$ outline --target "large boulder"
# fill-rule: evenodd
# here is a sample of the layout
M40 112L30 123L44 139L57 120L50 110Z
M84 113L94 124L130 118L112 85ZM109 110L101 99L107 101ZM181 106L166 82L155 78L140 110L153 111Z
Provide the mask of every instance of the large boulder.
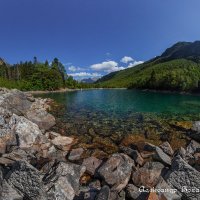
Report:
M161 178L164 172L164 165L158 162L147 162L144 166L140 168L133 172L132 176L132 180L134 184L134 185L139 186L137 187L143 186L147 188L151 188L157 185L157 184Z
M30 108L26 113L26 117L31 121L35 123L39 126L40 129L44 130L48 130L55 125L55 117L46 111L50 108L49 107L47 103L47 99L42 99L38 98L40 99L36 99L34 103L33 102Z
M170 170L166 175L164 178L169 185L175 188L180 192L182 193L185 198L186 199L191 200L200 199L200 191L199 193L200 185L200 172L199 172L195 169L192 167L178 155L172 161L171 169Z
M60 200L73 200L76 194L78 194L79 188L79 180L85 171L85 167L77 165L70 163L60 162L54 164L48 173L44 176L43 180L45 184L46 190L48 195L48 199L53 200L55 199Z
M25 161L18 161L13 164L13 165L11 169L6 175L4 181L3 179L3 189L5 189L4 184L6 185L8 184L15 191L21 196L23 196L23 199L38 200L47 200L42 181L42 177L39 171L36 169L31 165Z
M25 114L31 106L31 102L28 100L26 94L23 93L23 92L16 90L8 90L1 92L0 103L0 107L2 107L8 110L17 115L25 115Z
M114 154L99 168L98 172L99 174L104 180L111 188L111 189L119 192L124 188L125 188L128 183L129 180L131 175L132 169L134 165L134 161L128 156L124 154Z
M37 140L37 142L43 140L44 138L44 137L38 126L24 117L22 116L18 116L14 114L13 115L10 120L9 125L10 129L16 134L19 144L20 147L22 148L26 148L31 147Z

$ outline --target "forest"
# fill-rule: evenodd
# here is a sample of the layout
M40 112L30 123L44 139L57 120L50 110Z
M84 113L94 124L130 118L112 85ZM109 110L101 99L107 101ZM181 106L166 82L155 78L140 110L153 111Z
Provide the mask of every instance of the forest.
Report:
M79 82L73 79L73 77L67 75L64 65L60 62L58 58L54 58L50 64L48 61L43 62L39 62L35 56L32 61L21 62L17 64L12 65L8 64L2 59L0 59L0 87L12 88L16 88L24 91L29 90L46 90L50 91L57 90L61 88L81 88L90 87L89 84Z

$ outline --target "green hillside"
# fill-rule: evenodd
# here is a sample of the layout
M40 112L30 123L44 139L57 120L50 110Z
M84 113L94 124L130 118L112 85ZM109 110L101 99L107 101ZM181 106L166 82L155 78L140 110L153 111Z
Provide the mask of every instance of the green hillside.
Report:
M130 88L151 89L164 90L187 91L194 91L199 90L200 84L200 64L199 60L200 56L200 42L189 43L181 42L183 43L178 43L173 46L165 51L162 55L143 64L117 72L111 73L103 77L95 83L99 87L123 87ZM196 49L196 51L193 50Z

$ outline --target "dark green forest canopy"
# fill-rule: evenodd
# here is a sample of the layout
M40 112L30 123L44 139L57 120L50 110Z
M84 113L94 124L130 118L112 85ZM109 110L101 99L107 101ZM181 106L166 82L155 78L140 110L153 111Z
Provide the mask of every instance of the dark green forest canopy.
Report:
M96 82L96 86L101 87L121 87L130 88L149 89L162 90L185 91L199 91L200 85L200 42L197 41L193 43L187 42L180 42L167 49L162 55L148 61L143 64L117 72L111 73L103 77Z
M23 90L50 90L48 91L56 90L67 87L70 88L80 88L89 87L87 84L79 83L70 76L67 75L66 72L64 65L56 58L55 58L50 65L48 61L42 62L37 61L37 57L34 57L33 61L25 62L21 62L18 64L10 65L6 63L3 59L0 59L0 87L15 88L17 88Z

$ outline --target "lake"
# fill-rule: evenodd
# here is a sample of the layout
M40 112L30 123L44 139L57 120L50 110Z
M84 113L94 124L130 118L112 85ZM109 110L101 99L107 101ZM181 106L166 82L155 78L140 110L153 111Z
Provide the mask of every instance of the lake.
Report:
M39 94L40 97L46 97L54 99L57 102L63 105L63 109L56 113L59 122L63 123L56 128L64 129L66 135L71 135L78 136L84 144L94 143L94 138L98 137L106 139L111 143L120 144L124 138L125 135L140 134L145 134L145 136L153 140L164 133L165 137L171 137L167 135L171 132L179 134L181 130L173 130L171 125L177 122L186 122L200 119L200 96L196 95L187 95L172 93L165 93L145 91L120 89L96 89L92 90L75 91L62 93L57 93Z

